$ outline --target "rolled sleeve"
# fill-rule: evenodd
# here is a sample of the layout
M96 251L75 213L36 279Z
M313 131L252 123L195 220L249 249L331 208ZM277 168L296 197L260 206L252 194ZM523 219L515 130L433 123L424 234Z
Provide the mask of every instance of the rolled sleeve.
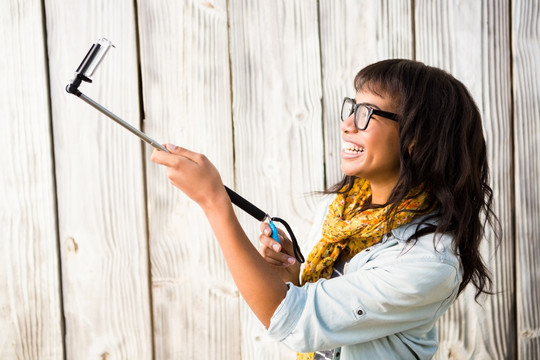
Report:
M452 265L430 259L410 261L397 261L387 262L383 265L362 268L340 277L329 280L321 280L298 287L291 284L288 293L273 315L267 335L274 340L281 341L295 351L304 352L334 348L339 346L362 343L400 332L417 328L419 333L424 333L433 327L438 316L448 307L455 297L460 278L458 270Z
M307 294L306 290L291 283L288 283L289 289L284 299L273 314L267 335L272 339L276 341L281 341L291 334L299 320L305 307Z

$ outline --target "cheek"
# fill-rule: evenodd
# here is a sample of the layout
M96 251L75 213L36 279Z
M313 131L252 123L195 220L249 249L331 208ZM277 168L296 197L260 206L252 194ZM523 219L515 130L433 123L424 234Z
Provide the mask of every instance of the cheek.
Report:
M381 143L385 148L384 152L384 156L390 167L399 168L400 164L400 149L399 138L397 133L389 136L384 139Z
M389 149L390 154L393 159L395 159L395 161L399 162L400 148L399 139L394 139L390 142L391 146Z

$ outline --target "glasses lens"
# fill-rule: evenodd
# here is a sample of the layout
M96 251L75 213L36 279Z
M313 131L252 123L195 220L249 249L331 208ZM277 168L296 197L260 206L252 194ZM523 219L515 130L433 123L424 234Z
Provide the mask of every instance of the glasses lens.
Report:
M344 121L353 113L354 109L354 102L349 98L345 98L342 106L341 115L341 120Z
M359 105L356 111L355 119L356 121L356 126L359 130L363 130L367 127L368 120L370 113L369 108L363 105Z

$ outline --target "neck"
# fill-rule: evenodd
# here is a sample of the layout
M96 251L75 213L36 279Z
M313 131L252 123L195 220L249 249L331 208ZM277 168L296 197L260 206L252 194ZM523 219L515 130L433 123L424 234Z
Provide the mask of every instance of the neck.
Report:
M395 185L395 183L376 183L370 182L372 194L372 198L371 201L373 205L381 205L386 204Z

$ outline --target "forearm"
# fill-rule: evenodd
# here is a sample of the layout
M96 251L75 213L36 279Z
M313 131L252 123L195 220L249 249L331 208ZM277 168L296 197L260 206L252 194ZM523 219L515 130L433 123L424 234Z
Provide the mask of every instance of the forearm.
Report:
M169 153L155 150L152 155L152 161L167 167L167 174L170 182L199 204L205 213L216 236L226 260L227 264L240 292L253 311L263 324L268 327L274 311L285 297L287 290L287 286L262 258L253 246L242 229L235 215L230 201L217 170L213 165L204 155L195 153L183 148L168 144Z
M264 326L268 327L272 316L275 310L285 297L288 288L281 278L272 270L271 266L263 259L247 237L240 225L226 194L202 207L205 213L221 248L232 276L241 294L252 310Z

